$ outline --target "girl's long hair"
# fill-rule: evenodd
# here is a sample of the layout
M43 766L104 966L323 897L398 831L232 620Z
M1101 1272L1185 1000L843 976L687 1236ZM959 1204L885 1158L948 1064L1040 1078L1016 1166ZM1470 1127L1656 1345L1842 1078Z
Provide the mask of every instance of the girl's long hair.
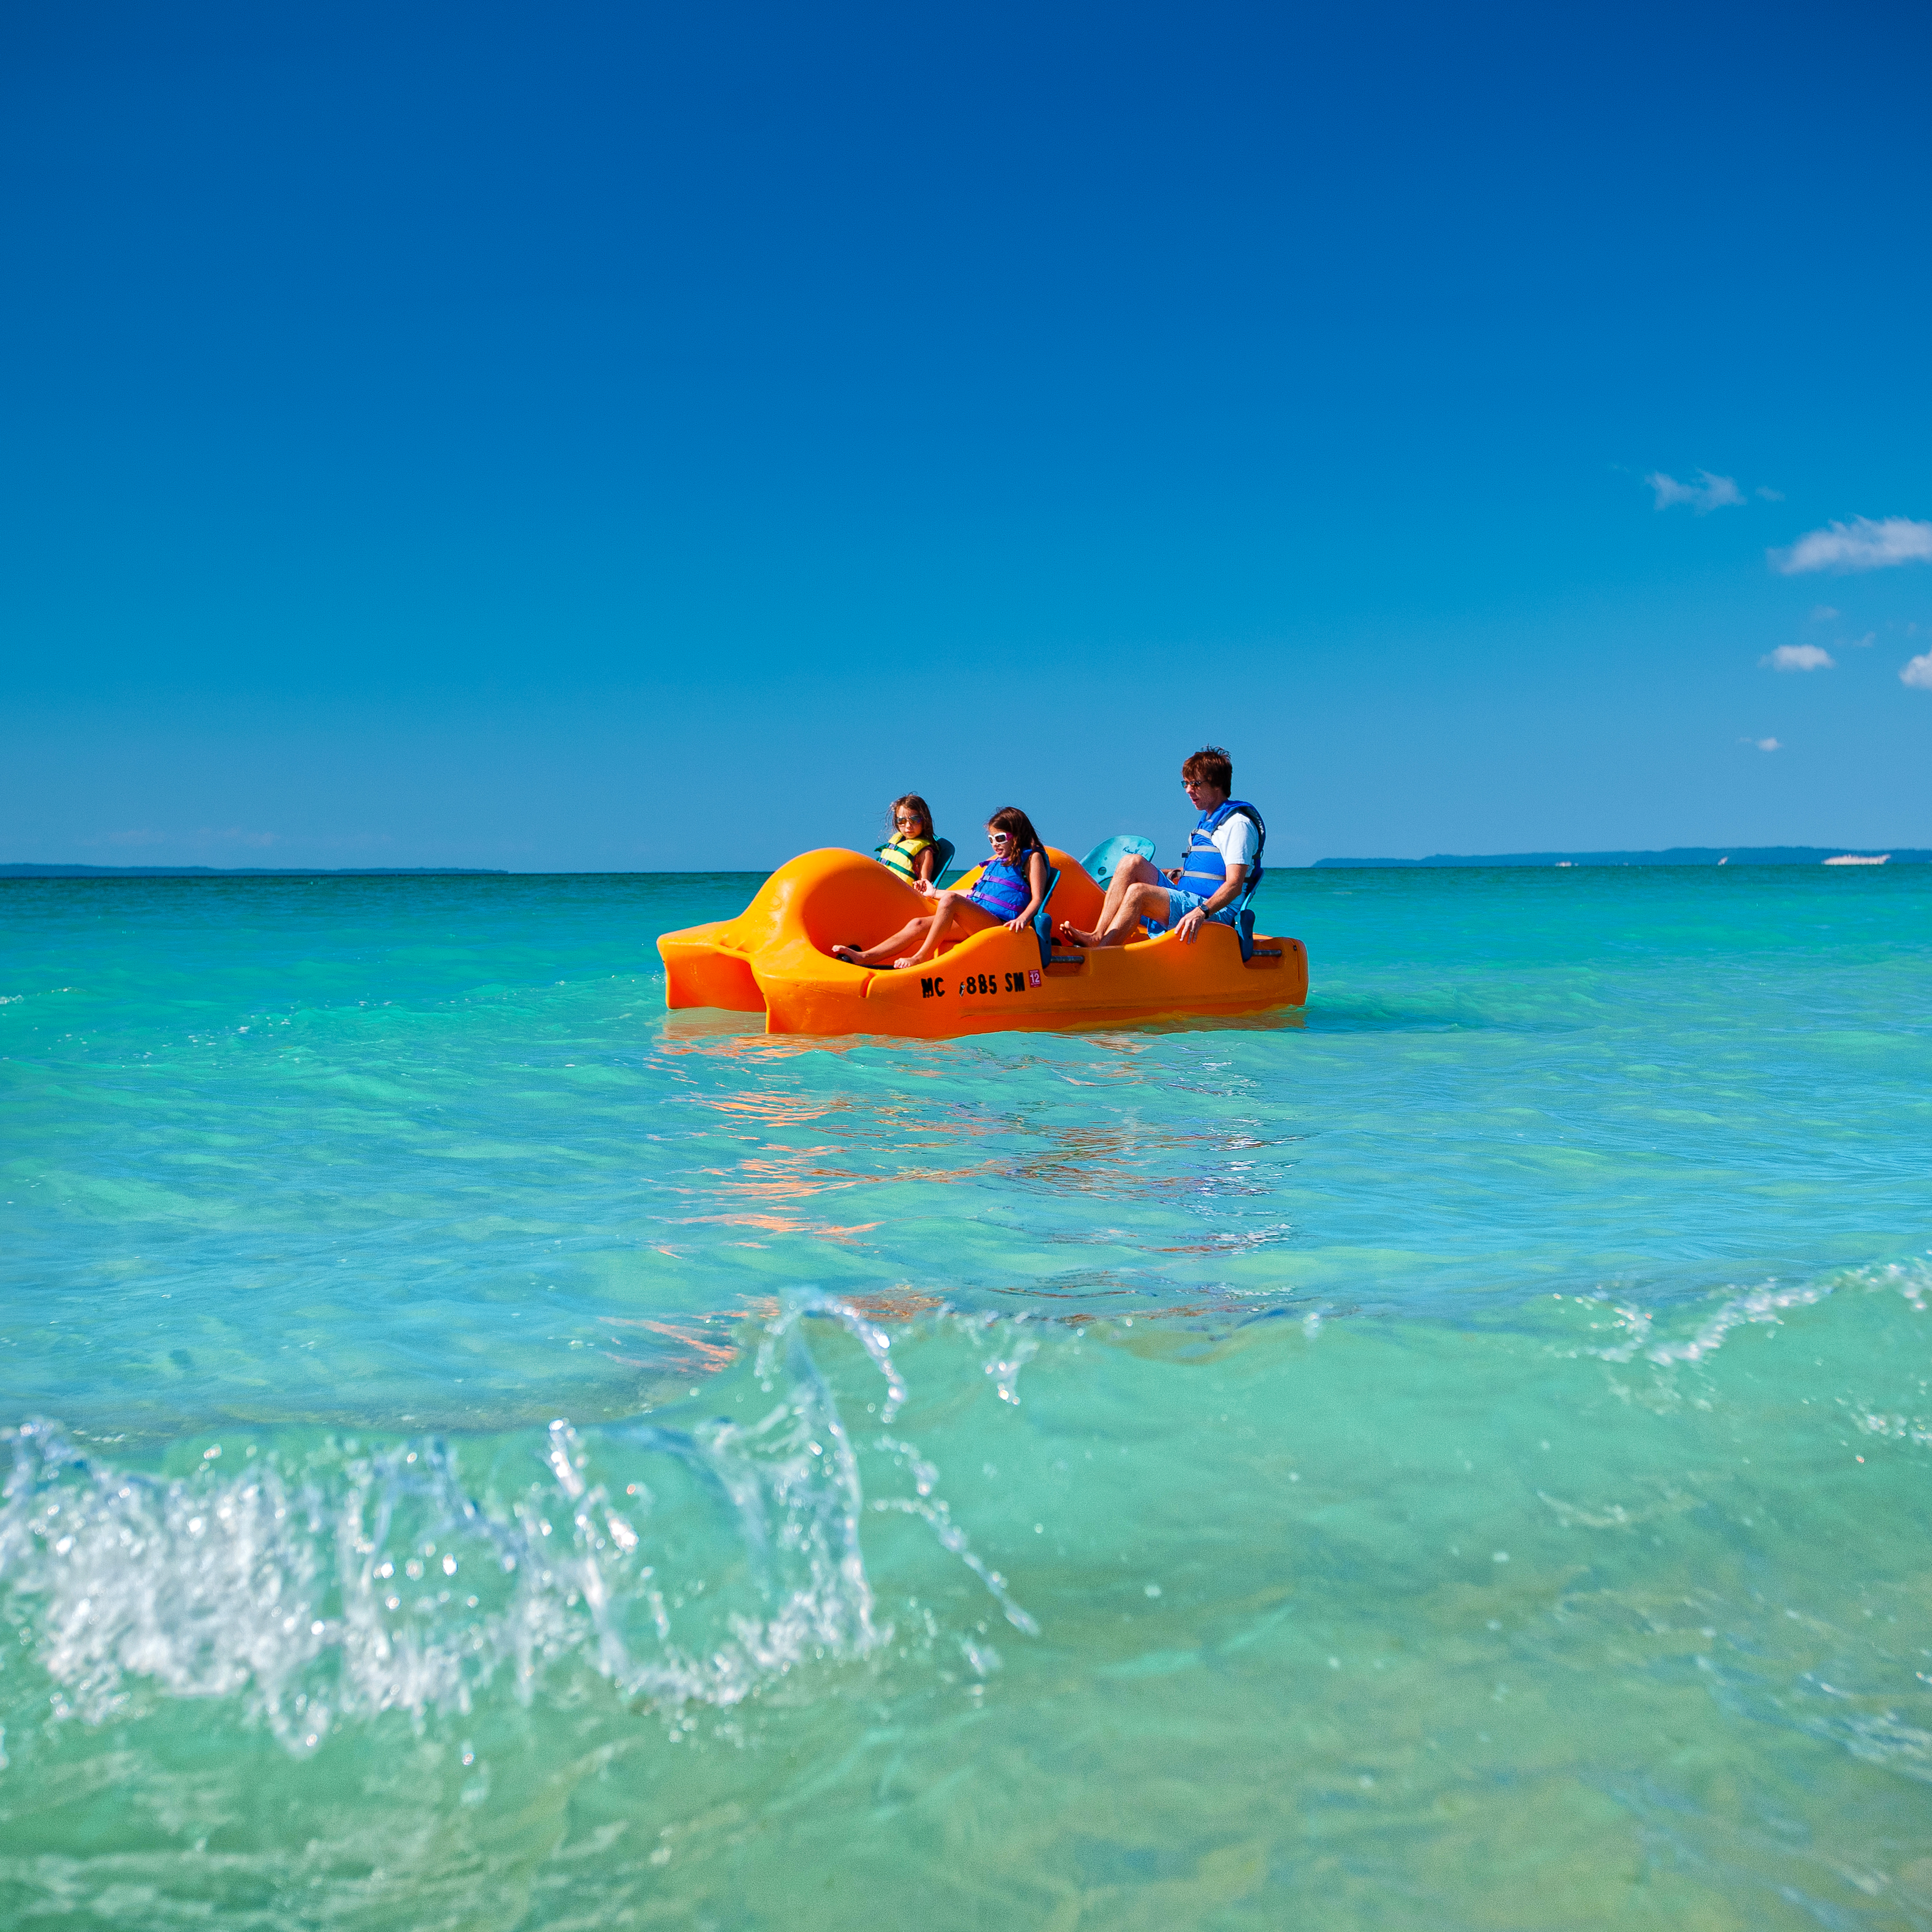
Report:
M1016 863L1024 854L1042 845L1027 814L1018 807L1010 806L997 810L987 821L988 829L1006 832L1015 844L1008 862Z
M922 829L918 835L930 840L935 838L930 809L923 798L917 794L907 794L893 800L889 809L888 838L898 836L898 814L902 808L917 814Z

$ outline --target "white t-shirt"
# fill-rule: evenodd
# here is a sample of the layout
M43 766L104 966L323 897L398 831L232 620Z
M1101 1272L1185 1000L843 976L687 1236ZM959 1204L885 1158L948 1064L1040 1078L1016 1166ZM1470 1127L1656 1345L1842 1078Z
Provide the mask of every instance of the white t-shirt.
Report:
M1231 814L1210 836L1230 873L1237 865L1252 868L1260 842L1260 833L1253 820L1244 813Z

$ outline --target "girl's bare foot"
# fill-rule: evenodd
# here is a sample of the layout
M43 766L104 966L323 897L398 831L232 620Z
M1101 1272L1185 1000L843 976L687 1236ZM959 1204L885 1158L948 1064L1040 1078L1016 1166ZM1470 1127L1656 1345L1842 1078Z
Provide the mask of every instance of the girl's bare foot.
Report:
M836 942L828 949L833 956L846 963L862 965L865 963L862 949L856 945Z
M902 958L892 962L893 970L908 970L927 963L930 956L920 956L914 955Z

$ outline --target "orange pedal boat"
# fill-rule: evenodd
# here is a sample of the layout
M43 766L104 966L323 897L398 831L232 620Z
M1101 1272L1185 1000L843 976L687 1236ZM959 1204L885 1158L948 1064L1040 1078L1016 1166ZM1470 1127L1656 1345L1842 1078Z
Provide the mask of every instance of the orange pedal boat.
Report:
M1082 951L1001 926L961 939L917 968L854 966L831 956L833 943L869 943L903 926L932 904L875 860L847 850L826 848L801 854L770 875L742 914L662 936L668 1006L765 1012L767 1033L933 1037L1038 1027L1072 1027L1168 1014L1231 1014L1303 1004L1308 988L1306 952L1299 940L1256 934L1249 958L1237 931L1225 924L1204 924L1191 944L1170 934L1120 946ZM1070 854L1047 848L1048 863L1059 874L1040 920L1090 928L1102 910L1102 890ZM956 883L970 887L977 868Z

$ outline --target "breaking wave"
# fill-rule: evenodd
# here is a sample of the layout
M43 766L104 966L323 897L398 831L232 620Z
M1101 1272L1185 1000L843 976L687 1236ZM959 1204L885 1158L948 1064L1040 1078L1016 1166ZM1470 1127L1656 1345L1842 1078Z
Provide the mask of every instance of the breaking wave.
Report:
M1607 1362L1624 1363L1641 1358L1661 1366L1700 1362L1715 1354L1733 1330L1748 1326L1778 1325L1788 1310L1811 1306L1843 1292L1897 1292L1919 1314L1925 1312L1932 1289L1932 1266L1916 1258L1908 1261L1851 1268L1813 1282L1781 1286L1774 1280L1754 1288L1726 1289L1702 1312L1677 1311L1663 1323L1652 1311L1619 1303L1612 1306L1623 1338L1616 1343L1590 1351Z
M332 1439L302 1455L232 1442L210 1447L192 1474L158 1475L116 1464L44 1420L11 1430L12 1467L0 1509L0 1614L24 1639L56 1720L100 1723L164 1696L239 1699L291 1753L311 1753L342 1726L398 1710L413 1718L468 1712L487 1688L506 1682L524 1700L562 1674L592 1672L620 1694L690 1729L689 1706L736 1706L806 1660L853 1663L888 1643L859 1535L866 1509L913 1518L978 1580L1016 1629L1038 1629L936 1494L937 1470L889 1426L908 1394L884 1330L844 1302L807 1291L788 1295L736 1370L731 1396L747 1419L717 1414L688 1426L655 1417L580 1430L560 1418L540 1434L461 1442L416 1437L370 1448ZM867 1469L901 1483L867 1500L859 1448L805 1332L808 1318L826 1318L856 1341L876 1372L879 1432L864 1442ZM1009 1401L1024 1353L987 1366Z

